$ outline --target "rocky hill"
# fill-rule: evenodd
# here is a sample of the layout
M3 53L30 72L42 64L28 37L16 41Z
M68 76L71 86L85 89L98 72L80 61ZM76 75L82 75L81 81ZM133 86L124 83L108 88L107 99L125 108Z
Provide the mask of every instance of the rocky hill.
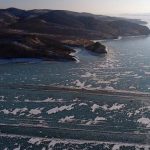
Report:
M137 22L137 21L129 19L120 18L98 15L97 15L86 13L80 13L68 11L60 10L22 10L14 8L9 8L7 9L1 9L0 12L0 26L1 26L13 29L18 29L23 30L29 32L34 32L51 34L64 35L70 37L84 38L93 39L112 38L116 38L119 36L142 35L146 35L150 33L150 30L146 27L142 25L133 22Z
M6 9L1 9L0 12L0 58L40 58L50 60L76 60L71 54L74 50L67 46L81 46L88 50L98 53L107 53L105 46L99 43L95 43L90 40L99 39L116 38L119 36L127 36L146 35L150 34L150 30L145 26L135 23L138 20L133 20L121 18L112 17L97 15L86 13L80 13L68 11L60 10L28 10L24 10L13 8Z

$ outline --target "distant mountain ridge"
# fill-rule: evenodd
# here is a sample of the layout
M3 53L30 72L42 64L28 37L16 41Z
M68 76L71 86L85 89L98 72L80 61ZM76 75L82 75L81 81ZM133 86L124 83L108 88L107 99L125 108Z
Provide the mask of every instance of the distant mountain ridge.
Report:
M69 11L61 10L46 10L48 9L23 10L15 8L10 8L6 9L0 9L0 27L2 28L6 28L26 31L26 32L47 34L51 34L64 36L78 38L98 39L109 38L116 38L119 36L129 36L146 35L150 34L150 30L146 27L137 23L140 23L140 21L136 20L113 17L112 17L100 15L96 15L88 13L81 13Z

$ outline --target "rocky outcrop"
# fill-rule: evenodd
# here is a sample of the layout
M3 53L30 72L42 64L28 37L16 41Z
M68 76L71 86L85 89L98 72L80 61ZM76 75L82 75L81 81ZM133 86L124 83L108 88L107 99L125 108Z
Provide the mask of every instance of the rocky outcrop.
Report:
M83 47L87 50L91 51L92 52L99 53L100 54L107 53L106 47L99 42L94 42L90 40L86 39L73 39L75 40L71 39L73 40L64 40L61 42L69 46L82 47Z
M107 53L106 47L100 43L98 42L96 42L92 44L84 48L86 48L86 49L96 53L102 54Z

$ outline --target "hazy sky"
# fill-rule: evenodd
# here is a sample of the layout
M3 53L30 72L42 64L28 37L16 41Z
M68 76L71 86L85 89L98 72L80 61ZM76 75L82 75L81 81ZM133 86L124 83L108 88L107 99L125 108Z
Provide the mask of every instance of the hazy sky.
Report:
M46 9L44 8L51 9L62 9L75 11L84 12L89 12L99 14L113 14L132 13L145 13L150 12L150 0L0 0L0 7L3 8L14 7L26 9L30 9L41 8Z

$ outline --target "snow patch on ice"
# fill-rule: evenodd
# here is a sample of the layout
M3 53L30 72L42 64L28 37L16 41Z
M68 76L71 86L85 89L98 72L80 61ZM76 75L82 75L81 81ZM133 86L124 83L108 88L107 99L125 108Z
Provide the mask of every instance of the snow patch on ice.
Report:
M80 103L79 106L87 106L87 104L85 103Z
M69 106L65 105L60 107L56 107L49 110L47 112L49 115L54 114L58 112L60 112L66 110L68 111L74 109L74 107L72 107L76 104L70 104L72 105L67 105Z
M112 150L120 150L120 145L114 145L112 148Z
M0 110L0 112L2 112L7 115L10 114L17 115L17 113L21 113L27 111L29 109L25 108L16 108L13 110L8 110L6 109Z
M105 90L113 90L115 89L111 86L107 86L106 85Z
M99 109L101 108L106 111L109 110L110 111L123 109L125 106L125 104L120 104L116 103L114 104L110 107L107 105L100 106L100 105L95 104L91 107L92 111L93 112L94 112Z
M145 72L145 75L150 75L150 72Z
M1 112L3 112L5 114L9 114L10 113L9 110L5 109L1 110Z
M38 138L33 138L29 139L28 143L32 144L35 145L33 144L40 145L42 141L42 140Z
M86 82L82 82L78 80L75 80L75 81L71 83L75 84L75 86L81 89L84 89L92 87L92 85L91 84L87 85L86 86Z
M125 105L123 104L119 104L115 103L114 105L113 103L113 106L109 108L110 111L115 110L119 110L125 107Z
M48 97L47 99L43 100L43 102L55 102L55 99L51 98Z
M97 116L93 121L92 119L87 122L86 121L86 125L92 125L95 124L93 125L100 124L98 123L108 120L106 118Z
M64 118L62 118L57 122L62 123L70 123L74 121L74 119L75 121L74 116L67 116Z
M130 86L129 89L134 90L136 90L136 87L132 86Z
M80 76L86 78L91 77L96 77L96 74L94 72L93 74L89 72L86 72L85 75L82 75Z
M16 113L20 113L19 112L21 113L24 112L28 110L27 108L18 108L14 109L11 113L11 114L16 115L18 114Z
M149 128L150 126L150 119L149 118L145 118L143 117L139 119L138 118L137 122L142 124L145 125L147 125L145 126Z
M128 112L127 114L129 118L133 116L133 113L132 112Z
M76 84L77 87L84 88L85 86L85 82L82 82L78 80L77 80L72 83Z
M53 140L49 143L48 148L48 150L53 150L54 146L59 143L59 141Z
M37 109L32 109L29 111L30 115L37 115L42 113L43 108L35 108Z
M91 107L92 111L93 112L95 112L98 108L99 110L100 106L96 104L95 104Z

